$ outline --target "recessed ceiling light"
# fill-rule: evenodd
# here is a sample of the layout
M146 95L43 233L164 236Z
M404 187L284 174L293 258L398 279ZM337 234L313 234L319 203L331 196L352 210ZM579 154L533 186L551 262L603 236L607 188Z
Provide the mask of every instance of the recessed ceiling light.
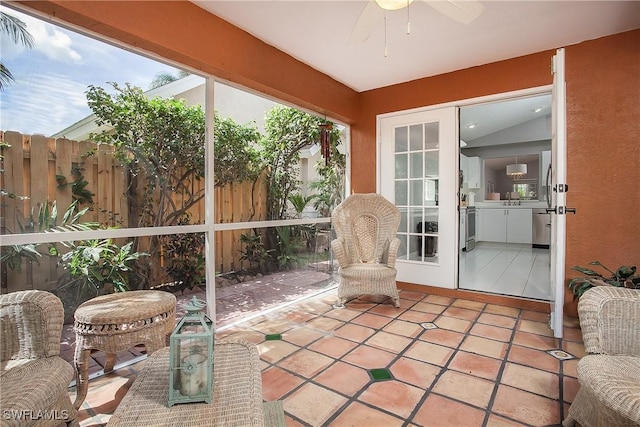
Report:
M476 123L471 123L468 125L467 126L468 129L472 129L476 127Z
M532 110L532 112L537 113L541 112L545 107L544 106L540 106Z

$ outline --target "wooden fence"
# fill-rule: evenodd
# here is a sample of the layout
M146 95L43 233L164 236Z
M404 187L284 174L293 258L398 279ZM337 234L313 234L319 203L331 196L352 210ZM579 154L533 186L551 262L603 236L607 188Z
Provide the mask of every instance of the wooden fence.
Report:
M96 221L105 226L116 226L125 227L130 224L128 199L125 193L128 183L126 172L115 157L112 146L86 141L75 141L49 138L39 135L24 135L10 131L0 133L0 139L9 146L2 149L2 161L1 188L20 196L25 196L25 200L7 197L1 197L0 224L3 234L21 233L21 226L28 223L31 212L35 215L44 203L56 201L60 219L73 200L70 184L78 179L71 171L80 168L86 184L85 189L92 193L94 208L83 217L81 221ZM232 183L224 187L215 188L214 202L215 223L266 220L266 181L260 178L256 183L250 182ZM2 293L23 289L54 290L61 269L56 266L56 259L43 259L39 265L26 263L20 272L10 270L6 272L7 283L2 283ZM215 263L217 272L225 272L242 268L240 235L251 230L216 232ZM204 222L205 204L203 199L190 209L192 223ZM194 190L198 190L204 181L193 183Z

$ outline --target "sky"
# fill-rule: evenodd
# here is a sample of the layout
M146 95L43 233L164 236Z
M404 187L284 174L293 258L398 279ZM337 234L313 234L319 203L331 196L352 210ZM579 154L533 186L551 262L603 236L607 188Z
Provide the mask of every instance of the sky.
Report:
M25 134L42 134L49 136L62 130L91 114L85 95L89 85L102 87L112 93L109 81L122 85L129 83L147 91L154 77L159 73L177 74L177 70L173 67L49 23L0 5L0 11L14 16L26 23L27 29L35 41L33 48L29 49L15 43L3 33L0 39L0 57L15 79L0 92L0 131L15 131Z

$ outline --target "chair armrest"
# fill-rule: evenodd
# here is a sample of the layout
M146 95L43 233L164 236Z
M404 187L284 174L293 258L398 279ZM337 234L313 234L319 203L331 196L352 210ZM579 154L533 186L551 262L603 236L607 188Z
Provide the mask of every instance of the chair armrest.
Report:
M18 350L12 354L6 354L2 351L2 357L9 357L13 359L34 359L60 355L60 343L64 319L64 312L62 303L59 298L50 292L34 290L9 293L0 296L0 315L2 319L2 325L7 328L11 327L6 336L17 342L12 342L10 347Z
M342 238L338 238L331 241L331 247L338 261L340 268L344 268L351 264L351 260L346 252L344 244L344 240Z
M581 296L578 305L578 311L585 349L589 353L597 353L602 354L640 356L640 290L602 286L598 286L590 289Z
M392 268L395 268L398 250L401 243L400 239L396 237L392 240L391 241L388 248L388 252L386 258L386 265Z

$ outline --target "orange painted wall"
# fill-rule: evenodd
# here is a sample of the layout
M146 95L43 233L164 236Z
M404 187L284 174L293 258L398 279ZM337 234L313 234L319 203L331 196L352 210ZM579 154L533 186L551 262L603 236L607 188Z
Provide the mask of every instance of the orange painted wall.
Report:
M554 51L547 51L370 91L359 94L186 1L130 2L57 1L21 1L24 7L48 14L75 25L278 98L352 124L352 189L358 192L375 191L375 121L378 114L551 84L550 61ZM568 205L578 209L578 215L568 217L566 273L571 278L570 266L598 260L614 268L621 264L640 265L640 114L640 29L566 47L568 119ZM569 314L576 314L572 297L567 291L566 308Z

